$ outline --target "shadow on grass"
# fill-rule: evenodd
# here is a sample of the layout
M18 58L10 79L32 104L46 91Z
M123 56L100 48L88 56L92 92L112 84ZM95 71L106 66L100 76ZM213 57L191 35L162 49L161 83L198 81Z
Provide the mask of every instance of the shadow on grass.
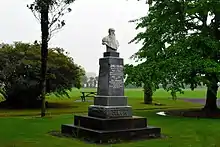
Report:
M139 103L142 104L154 106L166 106L166 104L156 103L147 104L143 102Z
M59 131L53 130L55 131L51 131L47 133L52 136L62 138L77 139L82 142L89 144L103 145L116 144L126 143L133 142L141 141L145 140L158 139L163 139L170 138L169 136L162 134L159 136L149 136L145 135L141 137L132 137L131 139L127 140L116 139L112 139L107 142L95 141L93 139L85 138L87 137L82 138L84 137L78 138L80 137L76 137L73 135L63 134Z
M46 102L46 107L49 109L56 109L71 108L77 108L80 106L72 105L75 103L61 102L63 103L51 102ZM4 109L5 111L5 109L14 110L20 110L24 109L37 110L40 108L40 104L39 107L31 108L14 107L12 107L9 105L8 104L6 101L2 101L1 103L0 101L0 109Z
M62 108L78 108L78 106L74 106L73 104L75 103L61 103L53 102L49 102L48 104L48 108L59 108L57 109Z

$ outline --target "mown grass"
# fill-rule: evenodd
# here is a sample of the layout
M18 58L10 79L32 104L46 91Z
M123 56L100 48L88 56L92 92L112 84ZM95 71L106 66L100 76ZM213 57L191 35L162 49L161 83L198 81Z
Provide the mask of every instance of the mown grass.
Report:
M202 105L197 104L193 104L189 102L182 102L180 99L176 100L177 101L172 100L170 94L167 92L161 89L157 90L154 95L154 102L164 104L164 106L156 107L152 105L146 105L142 103L143 101L143 90L141 89L126 89L125 91L125 95L128 96L128 102L133 108L134 109L146 109L150 110L153 109L174 108L180 108L197 107ZM87 111L87 107L93 103L91 102L74 102L77 100L81 100L80 95L81 97L81 91L96 91L96 89L94 88L87 88L83 89L74 89L69 92L70 99L65 96L61 97L56 97L56 96L52 94L47 97L47 101L49 101L50 108L46 110L48 115L61 114L73 113L74 112L78 113L85 112ZM22 110L0 109L0 116L14 116L39 115L40 113L40 109L24 110L23 110ZM205 90L203 89L198 89L194 91L189 90L185 90L185 94L178 94L178 98L201 98L205 97ZM89 99L92 100L92 98Z
M155 102L165 104L164 106L146 105L142 103L143 99L141 89L130 89L125 92L128 97L129 105L133 106L134 111L134 115L147 117L149 124L163 128L162 129L162 133L167 136L167 138L152 140L145 140L119 144L109 145L107 146L120 147L147 147L145 146L154 147L216 147L220 146L220 128L219 126L220 120L207 119L187 118L159 116L155 114L162 109L172 109L201 107L202 105L185 102L179 99L175 101L169 98L169 94L161 90L156 92L154 96ZM0 112L1 116L9 116L7 117L0 117L0 147L39 147L43 146L50 147L70 147L77 146L84 147L105 146L86 143L72 138L61 138L52 136L47 132L54 131L60 131L61 124L69 123L73 123L73 114L86 113L88 105L93 104L90 102L75 102L76 99L80 99L80 91L74 90L70 93L71 99L64 98L60 99L52 95L48 97L48 101L52 103L54 108L49 108L47 118L41 118L34 116L11 117L11 115L35 115L39 114L40 110L1 110ZM197 98L201 98L205 96L205 90L196 90L195 92L187 91L179 97ZM85 89L89 91L96 89Z
M206 89L205 88L203 89L196 89L193 91L189 89L185 89L184 92L184 94L181 94L177 93L177 97L180 98L205 98L206 93ZM129 97L130 98L142 98L143 96L143 89L125 89L125 95ZM83 91L96 91L96 89L94 88L84 88L80 89L72 89L72 90L69 94L71 98L76 98L80 99L80 92ZM170 93L162 89L158 89L154 94L154 97L157 98L164 98L171 97ZM53 98L60 99L53 95L50 95L50 98ZM220 93L218 93L218 97L220 97Z
M168 137L163 139L149 140L145 140L119 144L109 145L107 146L120 147L147 147L145 146L154 147L216 147L220 146L219 133L220 129L219 126L220 120L203 119L189 118L169 117L159 116L154 113L156 112L142 111L135 111L135 115L147 117L150 125L154 125L162 128L162 132ZM54 131L60 131L60 125L64 123L73 123L73 115L57 115L50 118L43 118L45 119L38 118L26 117L4 118L0 118L0 124L2 127L0 130L0 147L39 147L43 146L50 147L71 147L75 146L86 147L90 147L101 146L83 142L75 139L69 138L62 138L51 136L47 132Z

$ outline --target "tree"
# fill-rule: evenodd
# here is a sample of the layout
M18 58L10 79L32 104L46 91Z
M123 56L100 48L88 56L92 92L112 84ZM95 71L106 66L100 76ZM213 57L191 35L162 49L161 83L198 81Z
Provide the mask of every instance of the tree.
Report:
M30 107L28 108L38 107L39 101L38 99L40 90L39 86L40 72L41 63L40 62L40 45L34 44L29 44L17 42L11 45L7 44L3 45L0 49L0 82L3 86L0 92L4 96L5 100L4 103L13 107L21 107L19 108ZM68 95L67 90L71 90L73 85L79 89L81 85L81 78L86 72L79 66L74 63L72 58L65 54L65 50L58 48L50 48L48 54L48 71L46 76L47 84L46 93L53 93L58 96L63 95Z
M94 82L95 78L93 77L89 77L89 79L88 83L90 88L93 88L94 86Z
M145 62L155 62L162 76L161 82L165 88L169 89L170 84L174 95L176 91L186 87L183 85L190 85L192 90L203 83L207 85L206 103L203 110L212 111L217 110L216 100L220 73L219 54L220 42L220 1L212 0L208 1L204 0L154 0L152 5L149 10L149 14L138 21L136 30L140 28L146 29L138 34L132 41L137 43L143 40L143 46L135 55L135 59L141 60L145 59Z
M45 116L46 109L45 104L46 82L47 65L48 47L48 42L54 33L60 30L65 25L65 21L60 19L64 16L65 13L70 12L71 12L71 8L68 6L76 0L34 0L33 4L28 5L28 8L32 11L34 15L39 21L41 25L41 68L40 89L40 94L39 94L42 100L41 118Z
M82 78L83 87L88 87L87 86L87 85L88 78L85 74ZM86 85L86 86L85 86L85 85Z
M130 65L129 64L125 65L125 74L127 74L126 83L125 81L126 86L130 84L139 87L143 87L144 91L144 103L147 104L152 104L153 100L153 94L159 87L159 82L158 84L159 78L154 75L155 73L154 69L152 68L145 68L147 67L151 67L148 65L146 67L146 62L145 64L140 64L136 66ZM146 3L147 4L148 4L150 8L152 4L152 0L147 0ZM140 19L135 19L128 22L135 22L139 20ZM131 59L136 59L136 55L132 55L134 56L131 56ZM132 40L132 41L128 43L131 43L135 40ZM137 61L138 63L138 60Z
M143 87L144 91L144 103L147 104L152 104L152 103L153 97L152 99L153 93L154 91L159 88L158 85L159 85L158 81L160 81L156 79L159 72L158 73L154 67L153 69L154 64L153 63L151 67L148 63L148 65L145 64L147 63L143 63L136 66L130 65L129 64L125 65L125 72L126 78L125 85L131 84L136 86L139 87Z
M94 87L97 87L98 80L98 76L97 75L94 79Z

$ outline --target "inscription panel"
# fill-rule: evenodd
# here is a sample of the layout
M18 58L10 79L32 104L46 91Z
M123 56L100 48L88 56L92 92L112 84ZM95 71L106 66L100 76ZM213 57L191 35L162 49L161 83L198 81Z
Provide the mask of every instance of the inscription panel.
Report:
M131 107L120 107L122 108L115 107L111 108L103 107L97 107L93 106L95 107L89 107L89 110L88 115L94 117L109 118L127 117L131 117L132 115L132 111Z
M123 70L123 65L110 65L110 69L109 80L109 87L116 89L117 88L122 88L124 87Z
M129 114L128 109L124 108L125 109L121 108L120 109L118 108L112 108L111 110L110 108L108 115L112 117L119 117L117 116L121 117L125 116L129 116Z

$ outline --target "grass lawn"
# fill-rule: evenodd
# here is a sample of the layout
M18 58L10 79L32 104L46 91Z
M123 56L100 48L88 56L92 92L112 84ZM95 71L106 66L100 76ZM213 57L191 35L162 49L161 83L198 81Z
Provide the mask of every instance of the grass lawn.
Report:
M179 94L178 92L177 96L180 98L205 98L206 93L206 89L205 88L203 89L196 89L193 91L192 91L189 89L184 90L184 94ZM141 89L125 89L125 95L129 97L130 98L142 98L143 96L143 90ZM80 91L96 91L96 89L94 88L84 88L79 90L77 89L73 89L71 93L70 91L70 96L75 98L79 98L80 96ZM154 94L154 97L157 98L164 98L171 97L170 93L169 93L162 89L158 89ZM220 97L220 93L218 93L218 97ZM52 97L53 97L53 95L49 96Z
M164 139L149 140L133 142L129 143L117 144L111 146L116 147L125 147L123 146L132 147L191 147L216 147L220 146L220 139L219 141L220 134L220 130L219 126L220 120L201 119L170 117L157 116L154 112L140 111L135 112L136 115L144 116L148 118L150 124L161 127L164 134L168 136L168 138ZM37 118L26 117L6 118L0 118L0 124L2 127L0 130L0 147L45 147L71 147L80 145L80 147L92 147L97 146L93 144L89 144L73 139L63 138L59 138L51 136L47 134L49 131L56 130L60 130L60 124L65 123L72 123L73 119L73 115L57 115L50 118L43 118L45 119Z
M77 89L70 93L71 99L64 98L60 100L52 95L48 97L48 101L52 102L54 108L50 108L48 111L49 117L43 118L38 118L30 116L25 116L19 117L15 115L35 115L39 114L39 110L0 110L0 115L5 117L0 117L0 147L66 147L71 147L80 145L80 147L92 147L100 145L89 144L73 139L53 137L47 133L51 131L60 131L60 125L64 123L73 123L73 114L80 113L86 113L88 105L93 104L88 102L73 102L77 99L79 99L80 93ZM157 116L155 113L161 109L169 109L201 107L199 104L194 104L180 100L174 101L167 98L171 96L162 90L157 91L154 96L154 100L165 105L166 106L161 106L145 105L141 103L143 100L141 90L130 89L125 91L128 97L129 105L133 106L135 116L136 115L147 117L150 125L158 126L162 128L162 133L168 136L166 139L147 140L113 145L110 145L114 147L148 147L146 146L153 147L216 147L220 146L220 128L219 126L220 120L216 119L204 119L188 118ZM205 96L205 91L201 89L194 92L186 91L184 95L178 97L201 98ZM96 89L86 89L90 91ZM61 115L54 115L59 114Z
M48 115L59 114L76 113L83 112L87 111L87 107L93 103L85 102L75 102L75 100L81 100L80 95L81 95L80 91L96 91L96 89L92 88L88 88L84 89L80 89L82 90L74 89L70 92L69 91L70 98L68 98L64 96L59 98L54 95L47 96L47 100L50 102L51 108L47 110ZM169 98L171 98L170 94L165 91L161 89L160 89L155 92L154 97L154 101L160 103L167 105L165 106L158 107L161 109L162 108L172 108L193 107L196 105L189 103L184 103L188 105L183 105L181 100L174 101ZM141 104L142 101L143 103L143 93L142 89L126 89L125 91L125 95L128 96L128 101L131 106L133 106L133 109L155 109L154 105L153 107L148 105ZM0 116L12 116L33 115L39 115L40 110L39 109L29 110L8 110L0 109ZM179 99L180 98L204 98L206 93L205 89L198 89L194 91L189 90L185 90L185 94L178 94ZM197 105L195 106L199 106L201 105Z

